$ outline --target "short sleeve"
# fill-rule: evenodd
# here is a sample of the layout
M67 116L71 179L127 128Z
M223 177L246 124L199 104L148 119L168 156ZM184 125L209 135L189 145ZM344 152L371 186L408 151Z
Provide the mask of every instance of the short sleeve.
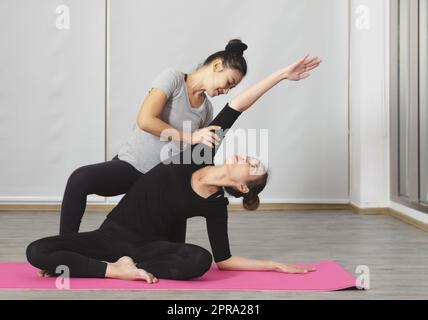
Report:
M212 251L213 256L216 263L227 259L231 257L229 242L228 233L228 217L227 210L225 207L223 212L214 212L207 216L206 215L206 219L208 235Z
M183 76L180 72L175 70L171 68L168 68L156 76L156 77L151 84L151 88L156 88L160 89L164 92L168 99L169 99L178 88L180 83L180 76Z

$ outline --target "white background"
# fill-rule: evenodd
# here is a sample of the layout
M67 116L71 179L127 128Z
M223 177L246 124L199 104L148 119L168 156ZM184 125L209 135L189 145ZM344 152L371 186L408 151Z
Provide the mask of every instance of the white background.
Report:
M238 37L250 46L245 53L249 67L248 76L227 96L212 99L216 114L234 95L278 68L286 66L307 53L319 56L324 61L308 80L294 83L288 82L280 83L239 119L235 128L269 129L269 164L271 179L261 197L264 202L348 202L348 2L343 0L255 1L244 0L226 1L166 1L109 0L109 52L105 52L105 1L61 1L1 0L0 5L0 184L0 199L4 202L60 201L69 175L80 166L111 159L129 136L139 108L154 77L165 68L173 67L184 72L192 72L208 55L224 48L228 40ZM55 8L63 3L71 9L71 30L55 29ZM106 79L105 55L109 56ZM107 104L105 98L106 80L108 98Z

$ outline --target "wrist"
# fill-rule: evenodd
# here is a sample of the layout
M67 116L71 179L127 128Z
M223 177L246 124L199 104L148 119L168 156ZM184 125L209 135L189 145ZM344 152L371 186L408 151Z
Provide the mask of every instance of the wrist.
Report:
M289 76L287 68L283 68L278 71L278 76L280 79L281 80L286 80L290 77Z
M275 261L269 260L268 263L268 269L271 271L276 271L277 267L277 263Z
M192 144L192 132L182 132L182 141L189 144Z

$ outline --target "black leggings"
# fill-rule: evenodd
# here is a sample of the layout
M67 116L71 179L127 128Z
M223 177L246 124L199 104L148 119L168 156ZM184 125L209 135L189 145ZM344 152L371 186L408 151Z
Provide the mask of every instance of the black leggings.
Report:
M94 194L107 197L119 195L126 193L132 185L142 174L129 163L119 159L117 155L112 160L105 162L83 166L75 170L68 179L63 198L61 207L60 226L60 235L73 234L78 232L86 206L87 195ZM184 221L175 226L168 240L174 242L185 242L186 222Z
M212 263L211 253L202 247L192 244L170 242L165 240L155 241L146 241L113 222L106 220L100 228L95 231L54 236L36 240L27 247L26 253L28 261L35 267L49 272L54 275L58 275L62 272L57 272L56 268L61 265L69 267L70 277L79 277L104 278L108 262L114 262L125 255L132 258L138 267L151 273L158 278L178 280L186 280L201 276L208 271Z

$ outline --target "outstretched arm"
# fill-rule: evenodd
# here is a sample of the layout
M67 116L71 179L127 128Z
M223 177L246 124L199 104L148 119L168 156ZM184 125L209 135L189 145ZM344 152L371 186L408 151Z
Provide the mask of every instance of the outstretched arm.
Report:
M305 273L315 271L315 268L309 267L303 267L295 265L290 265L268 260L258 260L252 259L236 256L232 256L225 260L216 263L218 268L221 270L232 270L255 271L274 271L288 273Z
M230 107L240 112L244 111L250 107L264 94L281 81L286 79L294 81L298 81L307 78L310 74L307 72L317 67L322 61L317 57L310 57L307 54L306 56L287 67L277 70L259 82L250 87L232 99L229 103Z

